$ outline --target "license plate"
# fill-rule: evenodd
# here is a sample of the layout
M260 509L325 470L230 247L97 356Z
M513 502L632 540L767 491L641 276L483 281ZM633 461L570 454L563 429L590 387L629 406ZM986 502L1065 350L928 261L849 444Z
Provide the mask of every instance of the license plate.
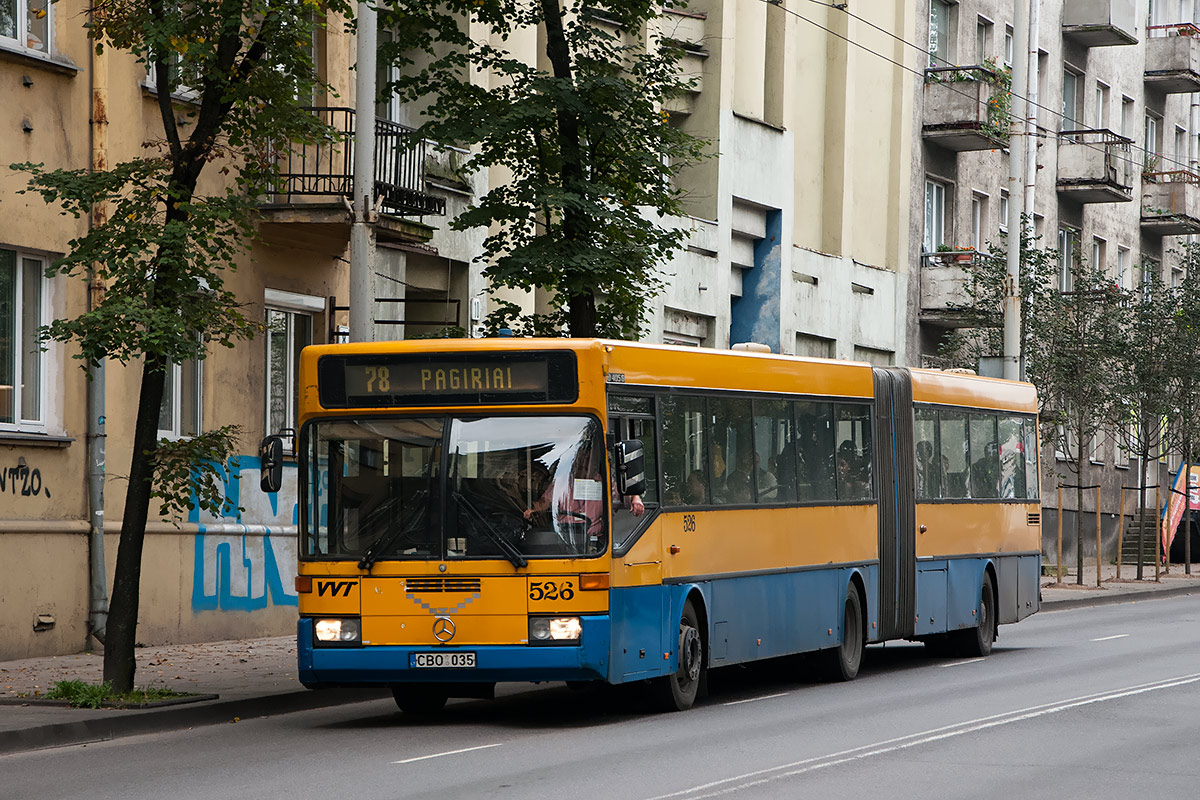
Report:
M430 653L417 653L413 655L415 668L476 668L476 652L432 652Z

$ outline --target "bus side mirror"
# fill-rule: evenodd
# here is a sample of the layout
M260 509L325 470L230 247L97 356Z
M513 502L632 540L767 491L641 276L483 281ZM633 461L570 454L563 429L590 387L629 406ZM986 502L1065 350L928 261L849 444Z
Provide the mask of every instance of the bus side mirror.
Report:
M623 496L640 495L645 493L647 483L645 473L645 457L643 443L639 440L634 439L617 443L614 449L617 468L618 489Z
M264 438L260 444L259 452L260 464L260 486L263 491L269 493L279 492L282 484L283 466L283 443L280 436L269 436Z

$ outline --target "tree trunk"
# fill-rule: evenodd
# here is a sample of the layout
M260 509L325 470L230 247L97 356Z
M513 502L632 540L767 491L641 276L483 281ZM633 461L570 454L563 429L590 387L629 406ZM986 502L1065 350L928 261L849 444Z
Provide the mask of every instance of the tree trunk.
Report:
M1083 585L1083 543L1082 474L1084 459L1084 444L1085 426L1081 418L1077 430L1076 477L1076 526L1077 584Z
M107 625L103 670L103 679L111 684L112 692L121 693L132 690L136 666L135 662L136 632L139 606L141 561L153 479L153 457L157 444L158 423L165 381L165 365L161 357L151 355L144 360L128 482Z
M1145 501L1147 474L1147 466L1148 456L1142 447L1142 452L1139 452L1139 518L1138 551L1136 576L1137 580L1142 580L1144 574L1143 563L1145 528L1146 517L1145 512Z
M1191 473L1192 443L1189 435L1184 441L1184 464L1182 468L1185 472L1183 486L1185 492L1184 539L1185 574L1191 574L1191 532L1192 508L1190 500L1191 494L1190 488L1191 484L1190 477ZM1165 556L1169 564L1169 547Z
M563 191L570 194L581 190L585 182L579 120L574 112L560 104L556 108L556 124L562 162L560 170L560 179ZM546 55L551 64L555 78L565 81L572 81L571 53L563 25L562 10L558 0L540 0L546 31ZM568 299L568 333L574 337L594 337L597 333L595 291L584 290L573 293ZM586 218L572 207L563 210L563 237L570 242L581 242L587 239Z

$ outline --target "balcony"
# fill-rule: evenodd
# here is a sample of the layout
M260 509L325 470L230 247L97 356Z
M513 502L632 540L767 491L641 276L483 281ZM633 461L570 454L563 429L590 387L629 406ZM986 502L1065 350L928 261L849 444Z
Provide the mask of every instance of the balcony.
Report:
M967 290L967 280L977 280L987 273L994 273L1002 283L1005 266L1002 259L971 249L954 250L922 253L920 284L921 321L949 328L976 327L980 326L979 313L970 307L972 303L971 295Z
M1200 28L1190 23L1152 26L1147 29L1149 38L1146 43L1144 81L1147 87L1168 94L1200 92Z
M1135 178L1134 162L1131 150L1132 141L1107 130L1075 130L1061 132L1058 147L1057 191L1062 198L1085 204L1098 203L1129 202L1133 197L1132 189Z
M349 236L350 221L345 207L353 195L354 136L355 109L339 107L315 107L308 110L332 128L336 134L316 144L293 143L288 150L275 152L279 169L274 196L260 206L268 236L273 225L287 226L280 236L298 246L328 248L337 253ZM426 142L411 129L386 120L375 119L375 168L374 193L382 211L376 226L376 234L381 241L424 242L432 236L432 227L403 217L445 214L445 199L426 191Z
M955 152L999 149L1007 145L1008 107L1008 92L1004 76L986 66L959 67L926 69L922 133L925 141Z
M1184 170L1167 172L1143 173L1143 190L1141 216L1141 228L1144 233L1162 236L1195 234L1200 233L1200 175Z
M1063 3L1063 36L1068 38L1085 47L1133 45L1138 41L1135 34L1137 17L1135 0L1071 0Z

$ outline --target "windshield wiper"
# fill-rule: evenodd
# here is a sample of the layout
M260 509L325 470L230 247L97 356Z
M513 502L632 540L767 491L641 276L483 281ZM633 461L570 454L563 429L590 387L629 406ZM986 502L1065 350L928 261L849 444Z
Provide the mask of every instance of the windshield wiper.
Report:
M384 533L368 546L358 564L359 569L370 570L382 553L387 551L390 547L403 537L417 530L423 514L427 509L426 500L428 496L428 490L420 490L413 494L411 501L414 505L409 512L396 527Z
M480 531L499 548L501 552L514 566L519 568L527 566L528 561L514 545L498 531L464 494L457 490L452 490L452 496L473 523L475 529Z

